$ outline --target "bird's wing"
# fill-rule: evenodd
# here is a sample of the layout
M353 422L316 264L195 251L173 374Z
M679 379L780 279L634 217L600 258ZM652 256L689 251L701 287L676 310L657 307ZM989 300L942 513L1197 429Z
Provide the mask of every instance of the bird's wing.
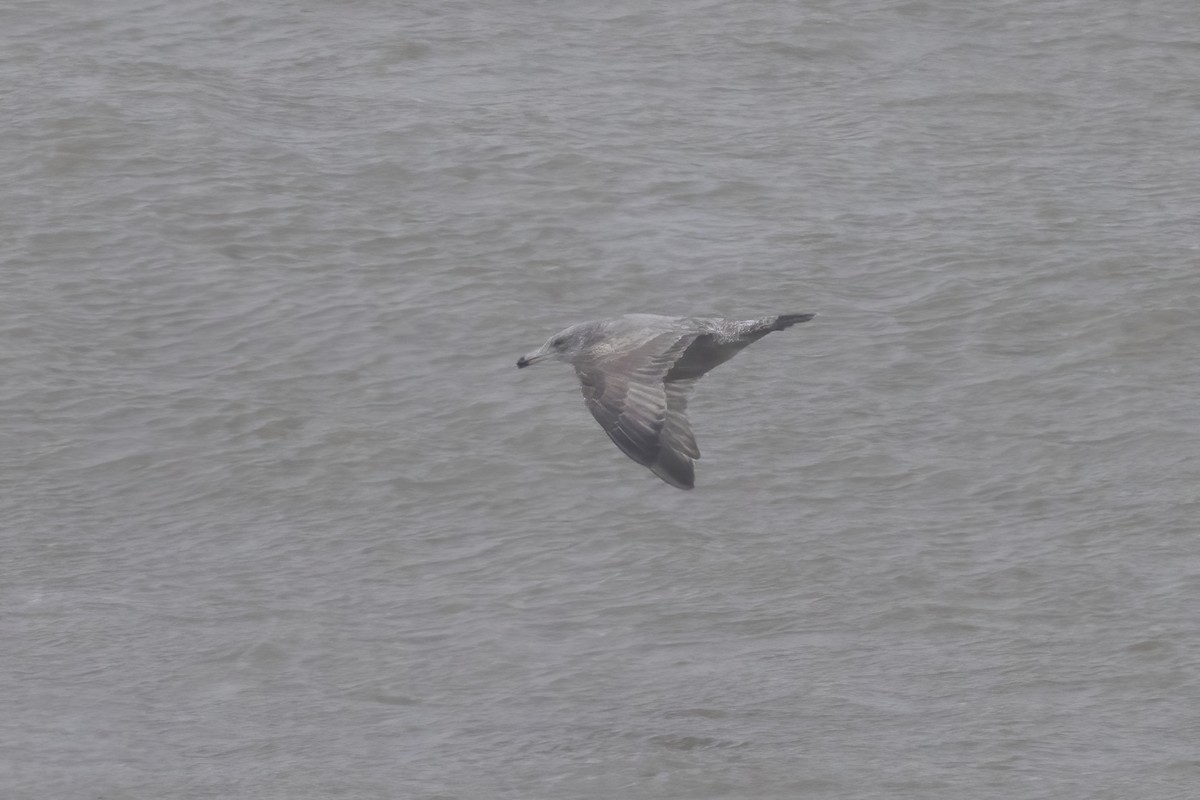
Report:
M618 355L580 360L575 364L586 405L610 438L631 459L647 467L666 482L679 488L690 489L694 484L694 459L701 456L685 414L688 394L703 371L688 370L672 379L667 377L700 336L693 333L668 332L655 337L638 347Z

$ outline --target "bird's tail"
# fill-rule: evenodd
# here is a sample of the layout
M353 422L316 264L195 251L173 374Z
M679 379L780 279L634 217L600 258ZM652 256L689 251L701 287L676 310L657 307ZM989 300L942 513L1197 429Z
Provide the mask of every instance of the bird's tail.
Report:
M780 331L790 327L796 324L805 322L810 320L817 315L811 312L806 314L786 314L778 316L775 320L770 329L774 331Z

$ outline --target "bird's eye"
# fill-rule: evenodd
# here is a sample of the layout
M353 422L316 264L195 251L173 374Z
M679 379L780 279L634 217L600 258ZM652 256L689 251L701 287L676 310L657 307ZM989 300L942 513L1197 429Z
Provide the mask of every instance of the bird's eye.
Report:
M556 349L560 349L564 346L565 342L565 337L557 337L552 340L551 345Z

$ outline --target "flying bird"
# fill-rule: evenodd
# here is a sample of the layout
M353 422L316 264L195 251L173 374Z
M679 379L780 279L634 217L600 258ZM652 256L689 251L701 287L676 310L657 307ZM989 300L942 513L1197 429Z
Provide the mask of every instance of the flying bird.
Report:
M621 451L675 488L694 488L694 460L701 456L685 413L689 394L700 377L766 335L812 319L816 314L787 314L752 320L631 314L616 318L575 324L548 339L542 347L517 359L518 369L552 358L572 364L580 381L586 406Z

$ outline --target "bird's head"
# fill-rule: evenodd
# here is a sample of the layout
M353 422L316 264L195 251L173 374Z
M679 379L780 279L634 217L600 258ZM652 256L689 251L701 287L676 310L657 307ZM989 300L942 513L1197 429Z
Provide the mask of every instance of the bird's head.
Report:
M523 368L547 359L552 358L569 363L573 363L576 357L589 345L590 337L587 323L570 327L549 338L542 347L519 358L517 362L517 368Z

